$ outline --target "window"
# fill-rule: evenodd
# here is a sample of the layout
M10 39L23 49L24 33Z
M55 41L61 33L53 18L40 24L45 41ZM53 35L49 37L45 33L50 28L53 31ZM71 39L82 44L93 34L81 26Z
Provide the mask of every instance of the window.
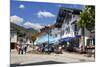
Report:
M77 31L77 24L75 24L74 29L74 31Z
M67 14L66 17L65 21L68 25L70 21L71 21L72 17L72 15Z
M93 43L93 39L87 39L87 46L94 45Z
M69 34L70 31L70 27L67 27L66 30Z

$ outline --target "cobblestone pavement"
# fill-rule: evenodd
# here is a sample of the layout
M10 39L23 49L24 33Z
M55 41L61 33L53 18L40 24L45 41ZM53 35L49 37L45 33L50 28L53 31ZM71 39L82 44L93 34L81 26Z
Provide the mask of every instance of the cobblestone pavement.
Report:
M32 65L37 65L52 64L59 64L68 63L72 63L87 62L92 62L96 60L92 57L87 57L82 54L78 54L74 53L65 52L62 54L55 54L53 53L49 55L41 54L29 54L29 53L22 55L18 55L16 51L17 50L11 50L11 65L12 67L19 66L25 66L29 65L27 66Z

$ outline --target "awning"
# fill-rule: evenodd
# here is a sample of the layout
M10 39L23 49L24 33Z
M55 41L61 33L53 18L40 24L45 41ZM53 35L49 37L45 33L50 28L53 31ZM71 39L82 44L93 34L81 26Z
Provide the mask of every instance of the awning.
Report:
M80 35L75 35L75 37L79 37L78 38L82 36Z
M60 42L68 42L72 40L74 38L72 37L68 37L60 39Z

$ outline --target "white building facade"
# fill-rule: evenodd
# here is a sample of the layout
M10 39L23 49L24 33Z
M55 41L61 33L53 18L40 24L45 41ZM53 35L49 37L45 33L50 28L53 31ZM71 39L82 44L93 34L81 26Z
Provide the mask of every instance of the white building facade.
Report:
M11 31L10 36L10 47L11 49L15 49L17 44L17 33L15 31Z
M55 23L56 28L51 30L52 35L58 38L72 37L74 37L78 35L81 36L82 34L81 30L78 26L78 22L80 18L79 15L80 17L80 12L82 12L82 10L77 9L73 9L61 8L59 11L58 18L57 16L56 25ZM85 47L87 44L87 39L89 39L90 32L89 32L86 28L84 33L85 35Z

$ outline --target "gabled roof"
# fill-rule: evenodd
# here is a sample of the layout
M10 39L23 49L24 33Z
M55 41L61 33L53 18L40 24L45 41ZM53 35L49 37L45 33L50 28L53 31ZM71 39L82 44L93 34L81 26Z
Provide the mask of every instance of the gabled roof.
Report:
M77 15L81 14L79 13L83 11L80 9L73 8L69 8L61 7L60 10L66 10L67 12L71 12L73 14L79 14Z

